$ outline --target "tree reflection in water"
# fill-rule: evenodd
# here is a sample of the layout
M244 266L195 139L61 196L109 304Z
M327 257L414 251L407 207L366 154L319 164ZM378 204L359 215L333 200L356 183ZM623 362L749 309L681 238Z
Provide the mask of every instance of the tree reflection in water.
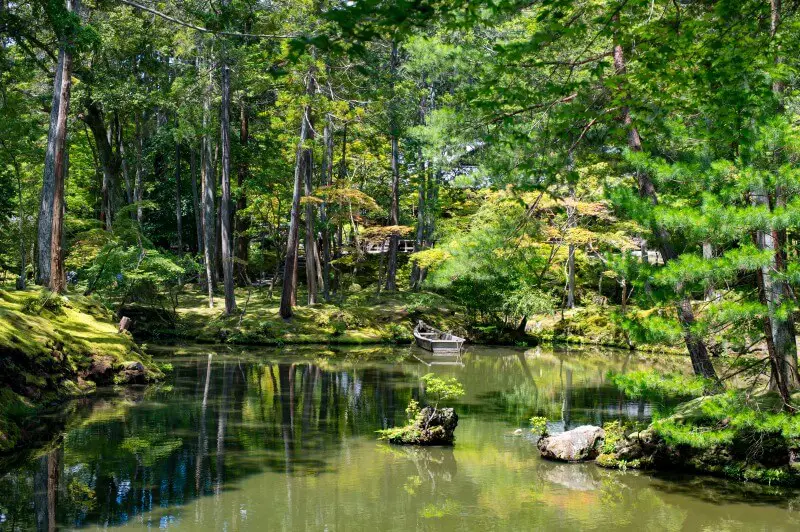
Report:
M652 362L633 359L630 355L578 356L538 350L474 350L464 356L465 367L434 368L444 377L458 377L468 393L457 406L461 419L455 449L396 448L375 441L375 431L404 421L406 405L411 398L423 399L418 378L432 369L407 361L393 351L362 356L348 352L343 356L283 356L276 351L250 355L204 354L173 359L174 371L172 382L119 395L99 394L96 399L65 405L66 421L54 423L55 431L67 424L63 441L43 441L40 451L2 462L7 470L0 478L0 528L54 530L59 527L108 526L156 527L179 522L198 529L234 528L231 515L241 524L250 516L261 515L249 524L254 528L315 529L332 522L331 529L428 529L439 519L465 519L458 528L491 528L490 523L545 525L563 512L562 523L600 522L614 511L624 513L636 507L666 512L661 493L674 496L660 483L585 466L560 466L539 460L530 440L508 435L535 415L546 415L553 423L565 427L625 417L647 419L651 405L623 400L605 379L608 369L638 369ZM631 496L649 493L647 505ZM671 520L682 523L678 513L668 511ZM578 492L585 504L572 505Z

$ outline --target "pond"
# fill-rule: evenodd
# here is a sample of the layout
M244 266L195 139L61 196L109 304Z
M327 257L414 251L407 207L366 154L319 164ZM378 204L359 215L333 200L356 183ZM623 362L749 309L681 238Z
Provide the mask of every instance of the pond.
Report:
M40 421L51 438L34 451L0 459L0 530L95 528L206 530L576 530L589 529L644 530L797 530L800 525L800 494L788 490L729 482L707 477L604 470L592 464L562 464L541 460L528 430L528 419L536 414L549 418L551 433L583 424L630 418L647 421L655 405L625 400L609 383L607 373L657 367L666 370L686 367L686 359L593 350L554 351L549 349L471 348L458 364L434 365L415 348L366 348L335 351L310 347L301 349L159 348L157 354L174 365L171 379L159 385L122 391L100 390L95 397L72 402ZM467 393L456 405L460 418L454 449L397 447L376 441L375 431L403 421L408 400L421 397L420 377L429 372L459 378Z

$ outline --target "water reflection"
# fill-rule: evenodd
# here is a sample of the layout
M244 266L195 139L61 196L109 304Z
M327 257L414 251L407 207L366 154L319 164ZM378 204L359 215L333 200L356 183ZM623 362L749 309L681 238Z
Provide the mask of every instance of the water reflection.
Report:
M279 351L185 354L172 360L175 369L171 382L67 405L59 414L66 428L64 438L49 442L34 456L20 455L15 464L5 460L0 478L0 529L14 530L125 526L132 529L177 526L183 529L293 529L364 530L535 528L565 530L595 527L681 529L699 524L741 529L768 522L773 530L798 525L790 508L791 494L778 490L743 493L739 485L693 479L692 484L638 474L603 471L591 465L564 465L540 460L530 438L510 435L533 415L547 415L553 430L621 418L648 419L653 405L625 400L606 381L607 370L640 369L655 363L684 364L682 358L664 363L632 354L581 354L534 350L474 349L464 356L464 365L429 368L407 359L402 351L329 353L312 350L289 356ZM432 370L461 379L468 393L457 407L461 417L455 449L395 447L375 442L374 431L403 421L408 400L422 396L418 377Z

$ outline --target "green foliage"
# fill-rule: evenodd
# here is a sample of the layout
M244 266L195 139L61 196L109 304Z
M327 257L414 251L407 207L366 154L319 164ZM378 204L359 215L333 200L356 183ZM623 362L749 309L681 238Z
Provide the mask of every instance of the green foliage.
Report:
M425 386L426 395L432 398L434 402L434 409L438 408L441 402L457 399L465 394L463 386L456 378L452 377L448 379L441 378L432 373L429 373L421 377L421 379Z
M405 411L408 419L409 423L413 422L417 417L420 411L419 407L419 403L415 400L411 399Z
M601 451L601 453L606 455L614 453L617 445L625 436L624 426L617 420L604 423L603 427L605 434L604 442Z
M665 374L653 371L634 371L620 374L610 373L609 377L617 388L621 390L627 397L634 399L678 401L702 396L715 388L715 383L711 380L683 374Z
M540 416L535 416L530 419L531 428L531 432L535 435L540 437L544 437L548 435L547 428L547 418Z

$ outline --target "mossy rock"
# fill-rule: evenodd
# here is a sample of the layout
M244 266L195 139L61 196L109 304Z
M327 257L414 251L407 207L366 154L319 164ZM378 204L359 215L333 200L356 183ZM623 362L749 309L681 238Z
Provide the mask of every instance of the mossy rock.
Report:
M425 407L417 415L414 421L405 426L392 428L379 431L380 437L394 444L430 446L435 445L453 445L455 440L454 432L458 422L458 416L452 408L441 408L434 411L433 407Z

